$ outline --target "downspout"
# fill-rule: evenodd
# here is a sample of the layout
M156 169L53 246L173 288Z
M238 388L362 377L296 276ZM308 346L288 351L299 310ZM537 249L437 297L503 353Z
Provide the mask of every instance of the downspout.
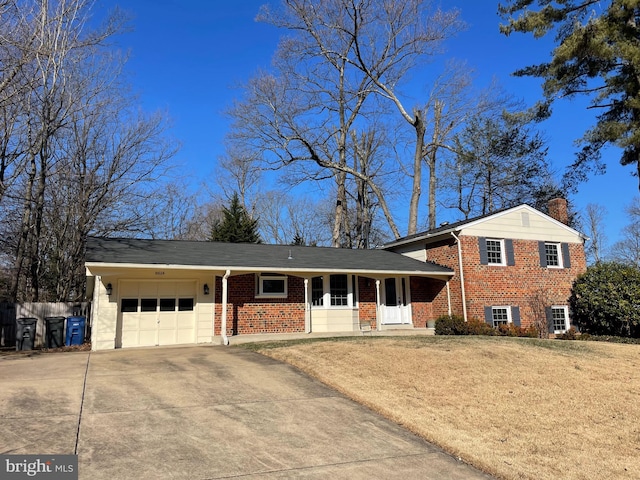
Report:
M229 345L229 340L226 333L227 327L227 306L228 284L228 279L231 273L232 272L228 269L225 274L222 278L222 306L221 325L222 345Z
M378 278L376 281L376 328L379 332L381 329L381 316L380 287L380 281Z
M466 300L465 287L463 267L462 252L461 244L459 239L454 232L450 232L456 241L458 249L458 255L460 278L461 288L461 292L463 311L463 317L465 322L467 322L467 313Z
M311 321L310 314L311 312L309 302L309 295L308 291L309 285L309 279L305 277L304 281L305 303L305 333L311 333Z

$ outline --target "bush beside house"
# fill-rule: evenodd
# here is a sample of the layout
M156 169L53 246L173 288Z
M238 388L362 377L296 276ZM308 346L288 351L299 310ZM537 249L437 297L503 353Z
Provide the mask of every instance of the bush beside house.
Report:
M640 338L640 271L637 267L611 262L602 263L589 267L585 273L579 276L574 282L569 302L574 323L583 334Z

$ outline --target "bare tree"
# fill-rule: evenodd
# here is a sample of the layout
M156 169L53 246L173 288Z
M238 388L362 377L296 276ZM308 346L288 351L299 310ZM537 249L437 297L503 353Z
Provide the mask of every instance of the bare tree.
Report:
M256 200L256 216L260 219L259 224L261 237L266 243L283 244L292 244L296 238L305 245L329 245L330 241L332 228L331 213L332 207L326 203L313 201L307 196L303 196L294 198L286 192L280 191L268 191L257 195Z
M124 19L115 13L98 29L90 30L87 20L91 3L87 0L53 0L41 2L15 2L21 16L34 33L31 43L14 46L34 51L29 61L21 66L16 78L25 77L19 105L7 100L0 107L3 117L13 128L5 130L2 142L9 162L5 162L5 179L12 178L11 185L5 182L1 207L9 219L2 224L5 242L2 251L9 252L14 261L12 276L11 298L23 300L61 300L78 299L83 295L85 275L83 264L85 240L89 234L100 234L152 232L159 225L148 220L166 198L167 190L158 182L166 172L168 159L175 153L175 146L165 139L166 120L163 115L146 115L136 111L125 86L119 82L122 60L107 49L106 40L122 26Z
M604 206L590 203L585 207L585 214L587 226L587 232L590 240L585 250L589 264L596 264L604 260L604 251L607 240L604 226L604 222L608 212Z
M39 239L42 235L44 204L49 172L55 162L56 135L65 125L70 115L81 107L83 97L77 88L86 91L89 87L82 82L88 77L78 76L82 65L95 53L95 48L119 28L116 18L99 30L88 32L86 21L88 5L87 0L60 0L56 2L36 2L27 21L29 27L35 32L33 41L27 45L21 45L16 48L34 49L31 62L21 68L19 74L30 78L24 82L29 86L22 102L25 145L22 149L26 180L24 191L22 219L17 239L12 296L17 297L18 291L25 291L29 300L38 300L41 259ZM22 285L20 281L29 279Z
M640 197L636 197L630 205L626 209L629 222L622 230L622 238L611 247L611 259L625 264L640 267Z
M257 188L259 187L262 176L261 167L261 160L258 152L250 150L237 143L231 143L228 147L225 155L219 159L219 175L217 178L216 183L220 188L226 198L230 198L234 193L238 194L241 203L248 212L253 213L254 210L251 199L255 197Z
M542 288L538 288L530 295L528 302L532 315L533 321L533 325L538 332L538 337L547 339L549 336L547 314L547 308L553 303L548 292Z
M443 150L449 155L456 152L453 134L464 126L469 117L480 114L495 107L490 95L486 92L477 93L473 91L470 69L465 63L452 61L448 63L443 73L435 81L424 110L424 116L427 120L427 135L429 140L424 143L424 159L428 168L428 229L436 229L436 212L437 208L436 195L438 180L437 165ZM490 89L491 95L494 89Z
M419 203L422 190L422 164L427 148L425 137L427 130L426 107L418 105L409 108L410 100L403 98L400 87L406 74L429 57L439 52L442 42L459 31L463 27L458 18L458 12L454 10L444 12L440 10L429 11L430 2L422 0L410 0L402 2L385 3L375 6L381 14L367 18L366 13L362 13L360 8L355 8L352 14L354 19L362 21L362 26L357 23L352 31L355 53L354 64L368 76L374 84L376 93L393 104L403 118L415 132L413 163L407 170L411 172L412 184L408 215L407 235L416 233L418 221ZM441 124L434 131L430 158L433 174L433 204L435 210L435 153L440 142L439 135L444 133ZM433 103L435 118L440 119L442 115L443 104L442 101ZM399 235L394 231L397 239ZM435 212L433 218L435 223Z
M283 40L276 55L275 74L261 73L248 84L245 98L234 106L231 113L235 121L232 139L263 152L265 160L271 168L287 168L296 177L315 180L334 179L336 195L332 245L340 246L346 238L348 199L358 197L347 193L347 178L355 179L370 189L396 238L401 235L386 199L386 193L376 180L348 162L349 151L353 149L350 138L352 129L360 130L358 122L366 122L385 111L384 102L388 99L419 132L413 166L410 170L413 180L412 190L410 229L415 229L422 180L421 175L425 128L419 108L414 116L407 113L397 89L404 76L422 60L427 58L457 25L457 13L428 12L428 2L421 0L401 2L334 0L319 3L309 0L284 0L282 9L274 12L264 8L259 18L289 31L292 35ZM373 91L379 94L377 99L370 98Z

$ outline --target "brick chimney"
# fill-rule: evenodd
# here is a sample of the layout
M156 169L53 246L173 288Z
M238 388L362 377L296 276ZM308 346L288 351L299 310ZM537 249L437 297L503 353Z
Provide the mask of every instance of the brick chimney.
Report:
M549 200L548 205L548 212L549 216L564 224L568 224L568 213L567 200L563 198L560 197Z

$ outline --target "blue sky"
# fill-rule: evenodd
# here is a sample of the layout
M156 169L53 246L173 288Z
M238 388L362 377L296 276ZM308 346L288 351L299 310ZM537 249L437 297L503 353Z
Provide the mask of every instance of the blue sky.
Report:
M165 110L171 118L173 125L172 134L183 144L176 160L186 165L195 178L213 181L217 158L224 153L223 141L229 123L222 113L240 93L234 86L247 80L261 67L268 67L282 32L269 25L255 22L255 17L264 0L127 0L96 0L96 16L118 5L132 16L133 31L119 36L117 42L121 49L130 51L127 73L144 109L150 111ZM520 67L546 60L553 46L550 39L535 40L530 36L516 35L506 38L498 32L497 0L453 0L442 3L447 7L457 7L468 28L446 44L446 58L453 57L466 60L475 71L478 86L487 86L494 77L509 92L531 104L540 98L541 91L539 79L511 77L511 73ZM608 213L605 225L610 244L618 239L618 232L628 222L624 210L638 193L637 178L631 176L632 168L620 166L618 160L619 151L612 149L602 157L607 164L607 173L603 176L596 176L579 186L579 193L571 198L579 212L590 202L605 206ZM553 117L541 125L550 147L549 157L554 168L560 171L572 161L575 148L573 143L591 123L592 117L582 101L567 101L555 106ZM438 222L455 219L444 213L439 215ZM422 206L421 214L426 214L426 206Z

